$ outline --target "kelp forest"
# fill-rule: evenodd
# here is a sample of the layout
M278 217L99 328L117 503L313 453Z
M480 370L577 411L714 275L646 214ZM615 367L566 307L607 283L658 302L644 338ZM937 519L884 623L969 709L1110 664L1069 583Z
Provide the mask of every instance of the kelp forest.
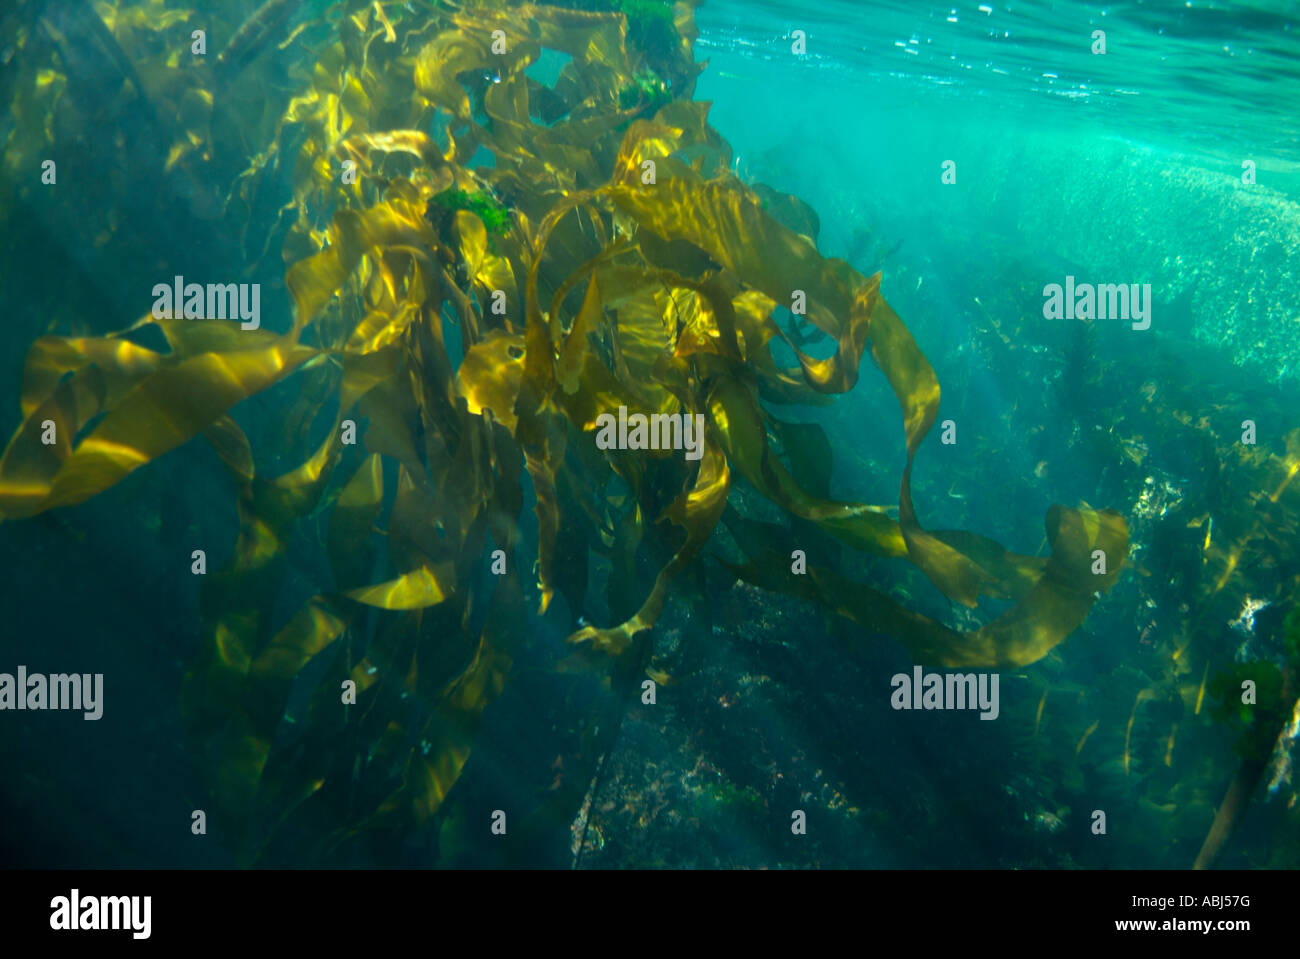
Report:
M741 173L698 85L694 1L220 3L191 9L168 0L20 0L0 15L7 117L3 159L4 287L20 288L54 264L67 282L23 291L40 309L9 313L0 514L17 566L56 580L87 554L136 588L113 614L66 578L62 593L86 621L137 622L141 647L118 635L113 655L167 662L139 708L173 716L188 771L178 822L203 809L214 861L240 865L865 865L885 833L884 861L899 865L962 801L1005 842L999 855L955 841L946 864L1292 866L1300 860L1290 753L1297 729L1300 555L1300 423L1266 387L1245 379L1206 386L1175 375L1195 346L1162 340L1142 357L1104 346L1095 324L1044 324L1014 281L988 291L965 363L986 367L1028 417L1048 406L1066 427L1035 438L1049 464L957 529L934 520L954 483L939 435L946 427L983 432L990 456L1011 421L973 426L926 356L941 351L889 305L890 269L820 252L821 209ZM1000 721L929 724L901 743L888 678L916 667L1001 675ZM806 723L848 759L836 769L800 755L773 710ZM818 421L842 407L871 422L870 448L845 450ZM927 791L870 753L920 748L938 780ZM843 497L845 470L866 472L892 492L880 503ZM726 821L775 838L761 855L712 838ZM1105 809L1116 852L1088 842L1093 809ZM802 846L789 836L794 808L823 824ZM656 440L701 424L695 456ZM734 644L758 643L743 669L718 660ZM983 799L944 797L969 773ZM233 291L259 286L256 310ZM671 714L681 736L654 731ZM1025 370L1052 368L1048 387Z

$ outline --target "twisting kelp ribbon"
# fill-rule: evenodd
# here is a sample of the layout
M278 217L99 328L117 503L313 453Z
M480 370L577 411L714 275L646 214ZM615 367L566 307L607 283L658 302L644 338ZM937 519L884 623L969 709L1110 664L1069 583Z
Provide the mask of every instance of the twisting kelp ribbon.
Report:
M159 321L173 350L164 356L123 339L90 340L49 337L37 341L29 355L24 376L24 421L0 460L0 519L30 516L55 507L78 505L152 460L191 439L238 402L265 389L319 355L317 351L257 330L249 334L227 322ZM102 418L73 446L74 437L102 413Z
M568 636L583 663L623 684L645 665L646 641L675 584L724 521L747 560L728 568L756 584L801 596L901 642L921 661L993 667L1033 662L1066 637L1115 578L1127 548L1124 522L1112 512L1054 507L1048 513L1049 558L1019 556L976 534L922 529L911 499L912 462L938 411L939 385L925 358L880 293L880 281L816 251L817 216L795 199L730 176L731 152L695 101L691 5L673 7L671 38L647 21L630 27L619 14L493 3L447 11L355 3L337 5L337 40L323 47L236 184L246 244L284 257L295 316L282 335L209 320L157 321L173 352L161 355L122 337L43 338L32 348L24 381L23 422L0 464L0 514L11 519L82 501L198 434L215 447L237 488L239 530L230 564L204 582L205 649L189 671L183 699L223 828L236 836L243 861L276 861L304 840L322 857L361 835L397 837L438 813L464 768L485 710L502 689L523 642L525 587L519 564L525 473L531 481L536 524L536 609L547 615L560 595L573 619L589 615L587 569L593 556L608 566L601 626L583 626ZM884 508L829 499L829 449L819 428L779 422L763 403L821 404L856 385L867 343L901 404L907 453L896 522ZM828 557L812 556L806 577L788 573L792 534L727 509L736 476L784 510L855 549L916 564L946 596L971 606L982 595L1018 601L983 628L963 635L845 577ZM597 421L620 412L704 418L698 460L674 450L598 449ZM281 416L285 445L299 466L264 476L231 408L293 376L297 391ZM316 594L279 622L291 538L312 534L328 559ZM813 359L771 315L802 289L809 322L836 344L832 357ZM579 774L535 815L563 817L617 723L592 719ZM552 87L527 75L543 48L570 55ZM277 210L265 198L291 177L293 198ZM785 369L771 353L774 340L792 349L798 365ZM789 461L798 446L821 450L817 465ZM364 448L340 441L350 422ZM56 444L41 442L47 421L55 423Z
M1048 518L1048 536L1054 555L1047 561L1012 554L988 539L969 533L926 533L916 521L909 488L913 457L938 412L939 390L934 374L900 320L879 294L879 276L867 281L841 262L822 259L810 242L767 216L756 199L732 179L705 181L666 155L659 161L668 174L652 189L617 183L609 190L615 202L661 239L687 241L735 273L739 280L774 298L802 290L807 294L810 320L837 340L838 352L826 361L812 361L796 351L807 386L820 392L844 391L856 382L859 357L869 335L875 360L890 380L904 413L909 458L901 486L899 524L869 506L825 502L802 491L782 464L768 453L762 411L752 390L726 371L715 378L709 402L710 422L734 467L772 500L854 546L889 556L906 554L949 596L973 607L980 594L1021 599L1021 603L969 638L930 629L921 637L898 636L920 656L949 665L1019 665L1039 659L1079 625L1097 593L1111 587L1127 552L1127 530L1117 513L1054 507ZM728 303L715 312L717 339L736 342ZM755 336L752 327L743 339L765 351L771 339ZM655 146L668 149L678 146L659 128ZM857 620L871 626L878 616L858 614Z

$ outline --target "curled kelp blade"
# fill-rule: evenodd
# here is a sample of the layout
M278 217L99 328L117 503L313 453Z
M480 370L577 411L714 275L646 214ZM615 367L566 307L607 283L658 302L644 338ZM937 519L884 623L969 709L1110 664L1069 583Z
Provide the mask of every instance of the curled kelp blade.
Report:
M732 377L718 383L710 398L709 414L714 428L736 469L757 489L788 510L815 523L853 547L886 556L906 556L907 550L897 523L877 508L861 504L837 503L810 495L799 487L790 473L769 451L761 410L751 390Z
M791 573L789 556L797 546L785 528L729 515L726 524L748 558L742 565L721 561L738 576L761 587L788 593L821 605L875 633L886 634L903 645L918 662L949 667L1013 668L1038 661L1079 627L1099 592L1107 592L1117 579L1117 571L1094 573L1093 551L1121 552L1127 550L1127 527L1116 512L1057 506L1048 511L1048 531L1053 550L1042 576L1015 606L978 630L963 633L906 608L883 592L850 580L832 569L810 562L806 575Z
M56 463L41 440L38 417L64 419L66 431L76 421L66 401L54 407L40 406L29 417L31 427L22 429L0 463L0 512L9 517L28 516L58 506L77 505L116 483L141 466L187 441L240 401L267 388L319 354L314 350L283 341L259 350L246 350L224 355L204 353L149 374L124 395L84 439Z
M44 336L37 340L29 350L24 364L21 406L24 417L28 417L42 401L49 397L63 376L91 365L98 367L105 384L105 403L111 405L143 377L157 369L165 359L161 354L127 340L114 337L97 338Z
M674 576L687 566L707 541L722 514L730 488L730 473L726 459L719 448L710 445L704 452L694 486L675 500L664 513L664 518L683 528L687 534L684 543L668 564L657 575L653 588L636 614L627 621L610 628L583 627L568 638L570 643L587 644L616 656L623 654L638 634L654 625L663 607L668 587Z
M398 610L420 609L443 602L451 588L449 568L438 571L422 567L389 581L349 591L346 595L358 602L383 609Z

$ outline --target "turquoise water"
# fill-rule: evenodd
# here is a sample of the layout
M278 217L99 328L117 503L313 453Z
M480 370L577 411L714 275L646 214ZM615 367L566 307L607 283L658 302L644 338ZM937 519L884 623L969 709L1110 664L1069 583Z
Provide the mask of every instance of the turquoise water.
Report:
M729 78L743 78L752 103L772 104L762 112L777 126L790 103L767 98L781 89L804 105L802 111L817 117L819 104L840 103L854 115L837 115L837 124L853 128L872 121L876 111L914 111L918 127L937 117L991 125L995 129L1062 127L1082 137L1116 136L1128 142L1229 161L1251 155L1294 177L1300 140L1300 25L1296 4L1181 2L1090 4L1073 2L963 3L733 3L712 1L701 7L698 53L712 60L699 94L725 101ZM796 29L806 33L806 56L794 59L787 38ZM1105 55L1093 54L1095 30L1105 32Z
M807 14L796 5L708 3L701 10L697 54L710 60L696 95L714 103L710 119L729 137L738 155L737 172L801 195L823 214L822 249L867 269L901 265L880 258L899 243L903 267L920 264L908 251L973 266L979 258L1018 257L1024 269L1052 274L1075 268L1104 278L1135 272L1153 285L1160 328L1216 346L1231 362L1253 364L1272 380L1294 382L1299 375L1300 280L1291 251L1300 247L1300 38L1293 5L1116 4L1109 7L1075 3L991 5L826 4ZM885 268L885 290L908 297L896 272ZM1106 30L1106 54L1090 53L1094 28ZM944 314L969 308L971 290L961 290ZM804 56L790 52L795 29L806 33ZM955 162L956 184L941 184L943 162ZM1252 164L1255 185L1242 183L1245 162ZM940 334L961 336L961 324Z
M1016 768L1083 768L1085 794L1142 808L1189 809L1188 789L1150 792L1151 784L1179 767L1176 753L1151 753L1141 774L1126 755L1146 720L1148 749L1188 714L1166 702L1150 717L1132 703L1136 677L1154 675L1146 646L1157 633L1177 644L1199 618L1218 616L1215 645L1237 646L1247 634L1227 628L1234 615L1208 612L1233 605L1178 567L1204 564L1194 544L1169 545L1203 505L1218 500L1212 471L1188 452L1203 439L1141 416L1116 427L1116 410L1141 408L1144 392L1198 392L1215 411L1197 425L1227 432L1255 410L1281 433L1300 424L1300 269L1300 9L1294 4L1161 3L761 4L710 2L700 9L697 54L710 62L696 89L737 153L736 173L808 199L821 216L820 247L865 271L882 270L882 287L934 365L946 397L939 413L971 428L974 444L929 456L927 517L935 524L969 527L1028 546L1039 536L1042 501L1110 503L1130 518L1135 573L1047 665L1104 729L1114 723L1111 745L1090 741L1082 715L1068 738L1049 748L978 745L968 730L953 731L948 746L998 753L990 779L1034 818L1063 810L1059 793ZM1052 336L1075 336L1041 318L1041 289L1069 274L1099 282L1124 279L1153 285L1152 338L1098 321L1080 354ZM865 376L846 405L823 419L836 451L869 450L855 465L837 464L836 488L874 502L889 501L890 450L897 428L878 417L893 399L878 377ZM1110 863L1177 865L1195 843L1187 836L1140 853L1132 845ZM1001 362L986 351L992 321L1044 342ZM1091 447L1086 437L1110 431L1130 433L1125 449ZM1083 354L1097 364L1093 373L1072 381L1070 370ZM1075 844L1064 861L1092 862L1085 844ZM1295 574L1294 558L1276 556L1282 580ZM1105 55L1090 52L1097 29L1105 31ZM1163 350L1184 351L1171 367L1156 360ZM1147 838L1169 825L1158 816L1146 822ZM805 31L806 53L792 52L795 30ZM945 161L955 163L955 183L942 182Z

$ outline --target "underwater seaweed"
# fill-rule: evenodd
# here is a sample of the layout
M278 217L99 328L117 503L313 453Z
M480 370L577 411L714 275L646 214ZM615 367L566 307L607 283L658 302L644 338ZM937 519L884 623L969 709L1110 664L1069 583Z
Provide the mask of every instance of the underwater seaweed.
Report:
M108 29L144 75L128 81L174 123L162 179L227 175L226 213L243 227L240 245L258 266L282 256L293 321L249 331L223 318L145 318L114 334L37 338L23 367L22 421L0 460L0 518L10 522L83 502L201 434L218 454L235 486L240 527L231 563L203 583L204 650L188 670L181 700L221 823L247 863L274 860L292 833L321 859L376 830L396 834L424 825L442 809L525 643L528 601L543 615L559 593L574 616L587 615L588 561L608 564L607 626L581 625L567 638L574 654L560 665L626 691L648 667L648 638L674 585L724 523L746 560L720 563L743 581L808 600L904 646L919 663L1010 668L1037 662L1073 632L1116 580L1128 554L1128 524L1115 511L1053 505L1046 514L1048 557L1020 555L974 532L923 528L910 488L917 453L936 418L941 394L934 371L872 277L816 249L817 215L798 199L735 178L729 145L708 123L708 104L694 101L693 4L616 3L593 10L515 3L392 6L349 0L326 12L318 45L286 74L299 85L281 112L251 126L246 154L212 133L253 82L226 66L266 52L268 30L291 12L274 1L230 45L217 73L176 69L162 52L190 27L186 11L130 21L143 7L117 7ZM817 404L854 388L867 347L899 402L906 450L897 511L828 498L829 447L819 427L782 422L768 405ZM784 512L854 550L914 565L947 597L973 609L983 597L1012 603L982 626L962 633L849 576L832 554L791 572L792 529L743 516L730 494L739 479ZM301 447L300 422L325 438L293 469L265 476L232 408L293 378L302 384L284 417L285 450ZM702 415L706 434L698 462L661 450L599 450L594 437L601 416ZM294 530L327 516L322 549L333 579L282 624L275 621ZM540 824L572 821L616 722L591 722L579 773L535 813ZM20 114L26 136L66 108L55 79L25 86ZM815 360L773 313L802 299L801 319L836 346L832 356ZM527 75L545 49L570 57L552 88ZM324 663L304 707L290 695L310 662ZM658 558L652 583L638 573L637 556ZM340 438L360 422L364 453ZM788 346L798 365L780 365L773 344ZM796 449L825 449L814 470ZM457 329L459 363L443 337ZM536 543L522 522L531 501ZM130 223L110 232L132 244ZM39 43L29 23L17 41ZM269 201L288 182L288 202Z

